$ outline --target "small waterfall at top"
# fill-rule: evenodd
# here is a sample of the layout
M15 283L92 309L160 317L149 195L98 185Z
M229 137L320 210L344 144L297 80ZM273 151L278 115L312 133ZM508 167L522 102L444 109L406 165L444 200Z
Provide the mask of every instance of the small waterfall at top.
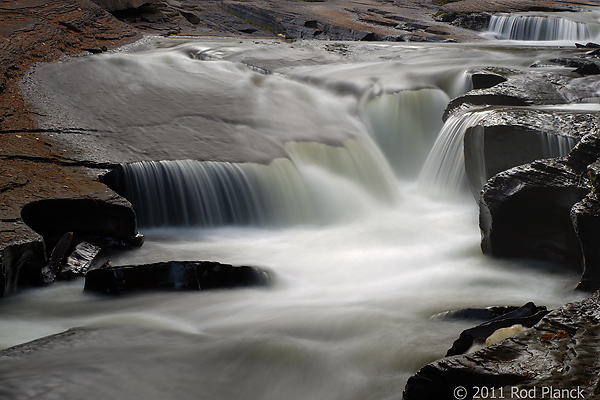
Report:
M595 24L575 21L552 15L537 16L525 15L497 15L491 17L488 31L499 39L508 40L553 41L562 40L581 40L581 41L597 39L600 32L600 24Z
M399 177L412 178L417 176L443 124L442 119L443 112L449 100L448 96L440 89L422 89L418 90L408 90L390 94L384 93L367 101L363 107L375 141L381 149Z
M377 205L393 204L397 199L397 190L392 172L380 153L367 140L351 139L342 147L313 143L299 143L291 142L285 145L290 157L276 159L267 165L250 163L204 162L190 160L176 161L144 162L125 164L105 176L104 181L132 203L137 214L140 226L147 227L174 226L189 226L210 227L228 225L282 226L295 224L328 222L352 217Z
M429 192L435 195L450 197L455 196L466 188L467 182L464 166L464 137L468 128L476 126L490 111L472 111L450 115L443 126L419 176L419 184Z

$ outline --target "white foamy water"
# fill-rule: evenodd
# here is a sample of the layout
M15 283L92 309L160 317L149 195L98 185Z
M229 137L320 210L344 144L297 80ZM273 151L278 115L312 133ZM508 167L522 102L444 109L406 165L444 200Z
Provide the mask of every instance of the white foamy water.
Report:
M129 165L133 178L126 183L147 206L137 206L142 219L158 213L162 219L141 226L148 240L140 249L108 255L115 265L175 260L208 260L265 267L273 274L273 284L265 288L177 293L148 293L113 299L82 293L83 280L17 294L0 302L0 347L4 348L75 327L89 327L93 330L19 359L0 358L0 398L25 399L269 399L399 399L407 378L427 363L443 356L461 331L473 323L433 320L429 317L445 310L492 305L522 305L530 301L553 308L582 296L573 292L579 273L549 263L485 258L479 247L478 211L472 199L446 201L441 193L424 193L412 179L426 160L434 140L431 126L441 126L439 99L454 96L463 88L466 70L491 65L525 67L554 49L478 45L344 44L345 53L333 52L322 43L277 44L208 39L202 41L157 39L134 51L68 63L69 80L106 68L104 86L119 91L122 108L111 105L112 116L101 119L82 103L69 117L105 129L107 137L148 132L128 142L128 154L140 154L134 143L150 152L175 137L186 160ZM254 137L264 130L276 145L276 161L262 164L222 160L210 165L185 144L206 139L206 146L223 139L218 132L237 138L233 143L219 143L223 158L240 155L235 146L243 146L247 131ZM60 99L78 99L78 89L59 82L65 77L40 71ZM404 152L418 166L405 176L402 162L393 158ZM101 91L94 100L94 107L101 107L111 100L110 91ZM118 88L133 70L138 72L134 86ZM275 73L261 75L243 66L243 62ZM218 196L236 201L224 212ZM241 95L231 82L242 82L246 91ZM130 113L123 99L137 99ZM191 218L199 210L214 219ZM416 96L422 107L403 104ZM253 153L264 148L248 141ZM231 209L242 210L230 220Z

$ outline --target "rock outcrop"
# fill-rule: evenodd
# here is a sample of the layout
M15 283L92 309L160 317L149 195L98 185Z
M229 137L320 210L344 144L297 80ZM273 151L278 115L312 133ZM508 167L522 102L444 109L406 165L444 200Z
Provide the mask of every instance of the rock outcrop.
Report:
M600 370L600 328L600 294L597 292L582 301L566 305L550 313L531 329L471 354L443 358L424 367L409 379L403 394L403 400L455 400L458 394L462 399L472 399L476 392L476 388L485 387L491 391L495 389L495 398L518 398L514 393L530 393L535 395L521 398L551 398L550 393L541 394L543 388L569 389L578 388L580 393L571 398L579 398L591 395L594 387L597 383ZM537 388L537 393L532 392L532 388Z
M115 295L121 295L137 291L154 290L204 290L266 285L270 280L269 274L265 271L256 267L244 266L235 266L206 261L172 261L141 265L112 266L109 262L97 269L91 270L86 274L84 291Z
M481 247L485 254L501 257L529 257L559 260L578 268L582 260L579 242L573 228L570 216L570 211L574 204L582 200L589 191L589 187L579 171L568 166L564 158L538 161L503 172L493 177L483 188L480 199L480 226L482 233Z
M476 198L487 181L495 175L508 169L540 159L566 156L581 138L600 124L600 118L596 111L549 109L536 109L507 108L490 111L476 126L467 129L464 140L465 169L472 192Z
M135 213L130 203L119 195L106 199L66 198L40 200L26 204L23 208L21 215L24 222L47 240L48 244L53 244L66 232L72 232L78 237L94 236L111 237L120 240L126 240L137 235L136 218Z
M480 227L482 231L482 250L487 254L503 257L527 257L559 259L576 268L584 267L579 289L591 291L600 288L599 258L597 252L598 229L597 225L600 208L597 197L596 161L600 155L600 141L596 133L589 133L579 142L566 158L542 160L508 170L493 177L483 188L480 199Z
M538 307L534 303L530 302L521 307L491 319L474 327L463 331L446 354L446 357L463 354L469 350L476 341L484 341L495 332L500 329L510 327L517 324L527 327L531 327L540 321L548 312L544 306Z

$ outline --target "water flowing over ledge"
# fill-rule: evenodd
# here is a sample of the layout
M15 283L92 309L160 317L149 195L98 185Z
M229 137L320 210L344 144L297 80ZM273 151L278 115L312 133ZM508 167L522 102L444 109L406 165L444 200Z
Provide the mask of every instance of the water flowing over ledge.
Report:
M534 15L508 14L506 15L492 15L489 25L488 31L499 39L506 40L539 41L578 41L597 40L600 36L600 22L592 23L576 21L559 16L551 15Z
M193 160L146 162L126 164L104 177L104 181L133 203L141 227L178 226L212 227L227 225L284 226L305 223L316 223L351 218L381 204L393 204L397 201L398 195L392 172L380 153L366 139L347 140L344 147L338 147L315 143L291 142L285 146L291 158L279 158L266 165L251 163L203 162Z

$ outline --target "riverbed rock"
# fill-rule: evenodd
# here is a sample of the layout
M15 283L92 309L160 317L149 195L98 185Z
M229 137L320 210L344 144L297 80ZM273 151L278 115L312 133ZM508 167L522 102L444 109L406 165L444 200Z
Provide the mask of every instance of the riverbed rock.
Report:
M264 270L256 267L246 266L235 266L207 261L171 261L151 264L137 265L113 266L108 262L98 269L90 270L86 275L84 291L113 295L120 295L138 291L157 290L205 290L267 285L270 279L269 274Z
M517 324L527 327L531 327L540 321L548 312L544 306L538 307L534 303L530 302L523 306L478 325L463 331L446 354L447 357L456 355L463 354L469 350L476 340L483 341L499 329L510 327Z
M571 217L575 231L580 242L583 259L583 273L577 289L588 291L600 289L600 249L598 245L600 238L600 160L589 164L587 168L588 177L592 191L581 201L574 205L571 211ZM596 135L590 134L583 139L576 149L577 153L570 157L574 163L579 162L581 166L600 155L600 138Z
M61 268L71 250L71 246L73 241L73 232L67 232L59 239L52 252L48 264L42 269L42 273L44 276L44 283L49 284L53 283L56 277L60 272Z
M43 236L47 242L48 246L52 245L66 232L73 232L77 237L86 236L106 236L121 240L126 240L137 235L136 216L130 203L119 195L108 199L80 198L64 198L40 200L26 204L23 208L21 214L23 221L34 230Z
M43 237L36 235L28 240L14 242L8 245L0 246L0 297L10 295L15 293L20 289L39 286L43 285L44 280L42 269L47 263L46 249Z
M59 272L59 278L69 280L73 279L79 276L84 276L88 270L89 270L97 256L100 252L102 248L100 247L84 241L78 244L62 266Z
M480 226L482 233L481 247L485 254L501 257L529 257L558 260L579 269L582 259L579 241L572 226L570 211L574 204L580 201L586 196L590 189L580 171L569 166L565 158L536 161L523 166L516 167L496 175L483 188L479 202L480 212Z
M449 102L443 116L444 121L453 113L465 105L485 106L487 105L508 106L553 105L572 103L593 96L589 89L582 92L579 85L573 85L574 77L547 72L529 73L525 74L514 71L512 75L505 75L506 81L485 89L475 89L455 98Z
M477 308L468 308L443 312L430 317L433 319L452 320L481 320L486 321L501 316L518 309L520 307L514 306L489 306L491 307Z
M600 296L598 291L584 300L566 305L550 313L531 329L471 354L448 357L433 362L424 367L409 379L403 394L403 400L428 400L432 399L449 400L456 399L457 387L464 387L461 398L472 399L475 394L476 387L485 387L490 390L495 389L495 398L517 398L514 391L528 390L537 387L537 395L528 398L540 398L542 388L556 387L565 389L580 388L580 395L572 398L579 398L591 395L600 371ZM546 393L546 399L551 397Z
M537 109L505 108L490 111L476 126L467 129L464 140L465 169L472 193L478 199L481 190L487 181L496 174L514 167L528 163L538 159L566 156L583 136L600 125L600 117L596 111L576 110L569 108Z
M502 74L496 72L495 69L483 69L472 71L468 71L471 78L473 89L485 89L490 88L496 85L507 81L507 78Z

